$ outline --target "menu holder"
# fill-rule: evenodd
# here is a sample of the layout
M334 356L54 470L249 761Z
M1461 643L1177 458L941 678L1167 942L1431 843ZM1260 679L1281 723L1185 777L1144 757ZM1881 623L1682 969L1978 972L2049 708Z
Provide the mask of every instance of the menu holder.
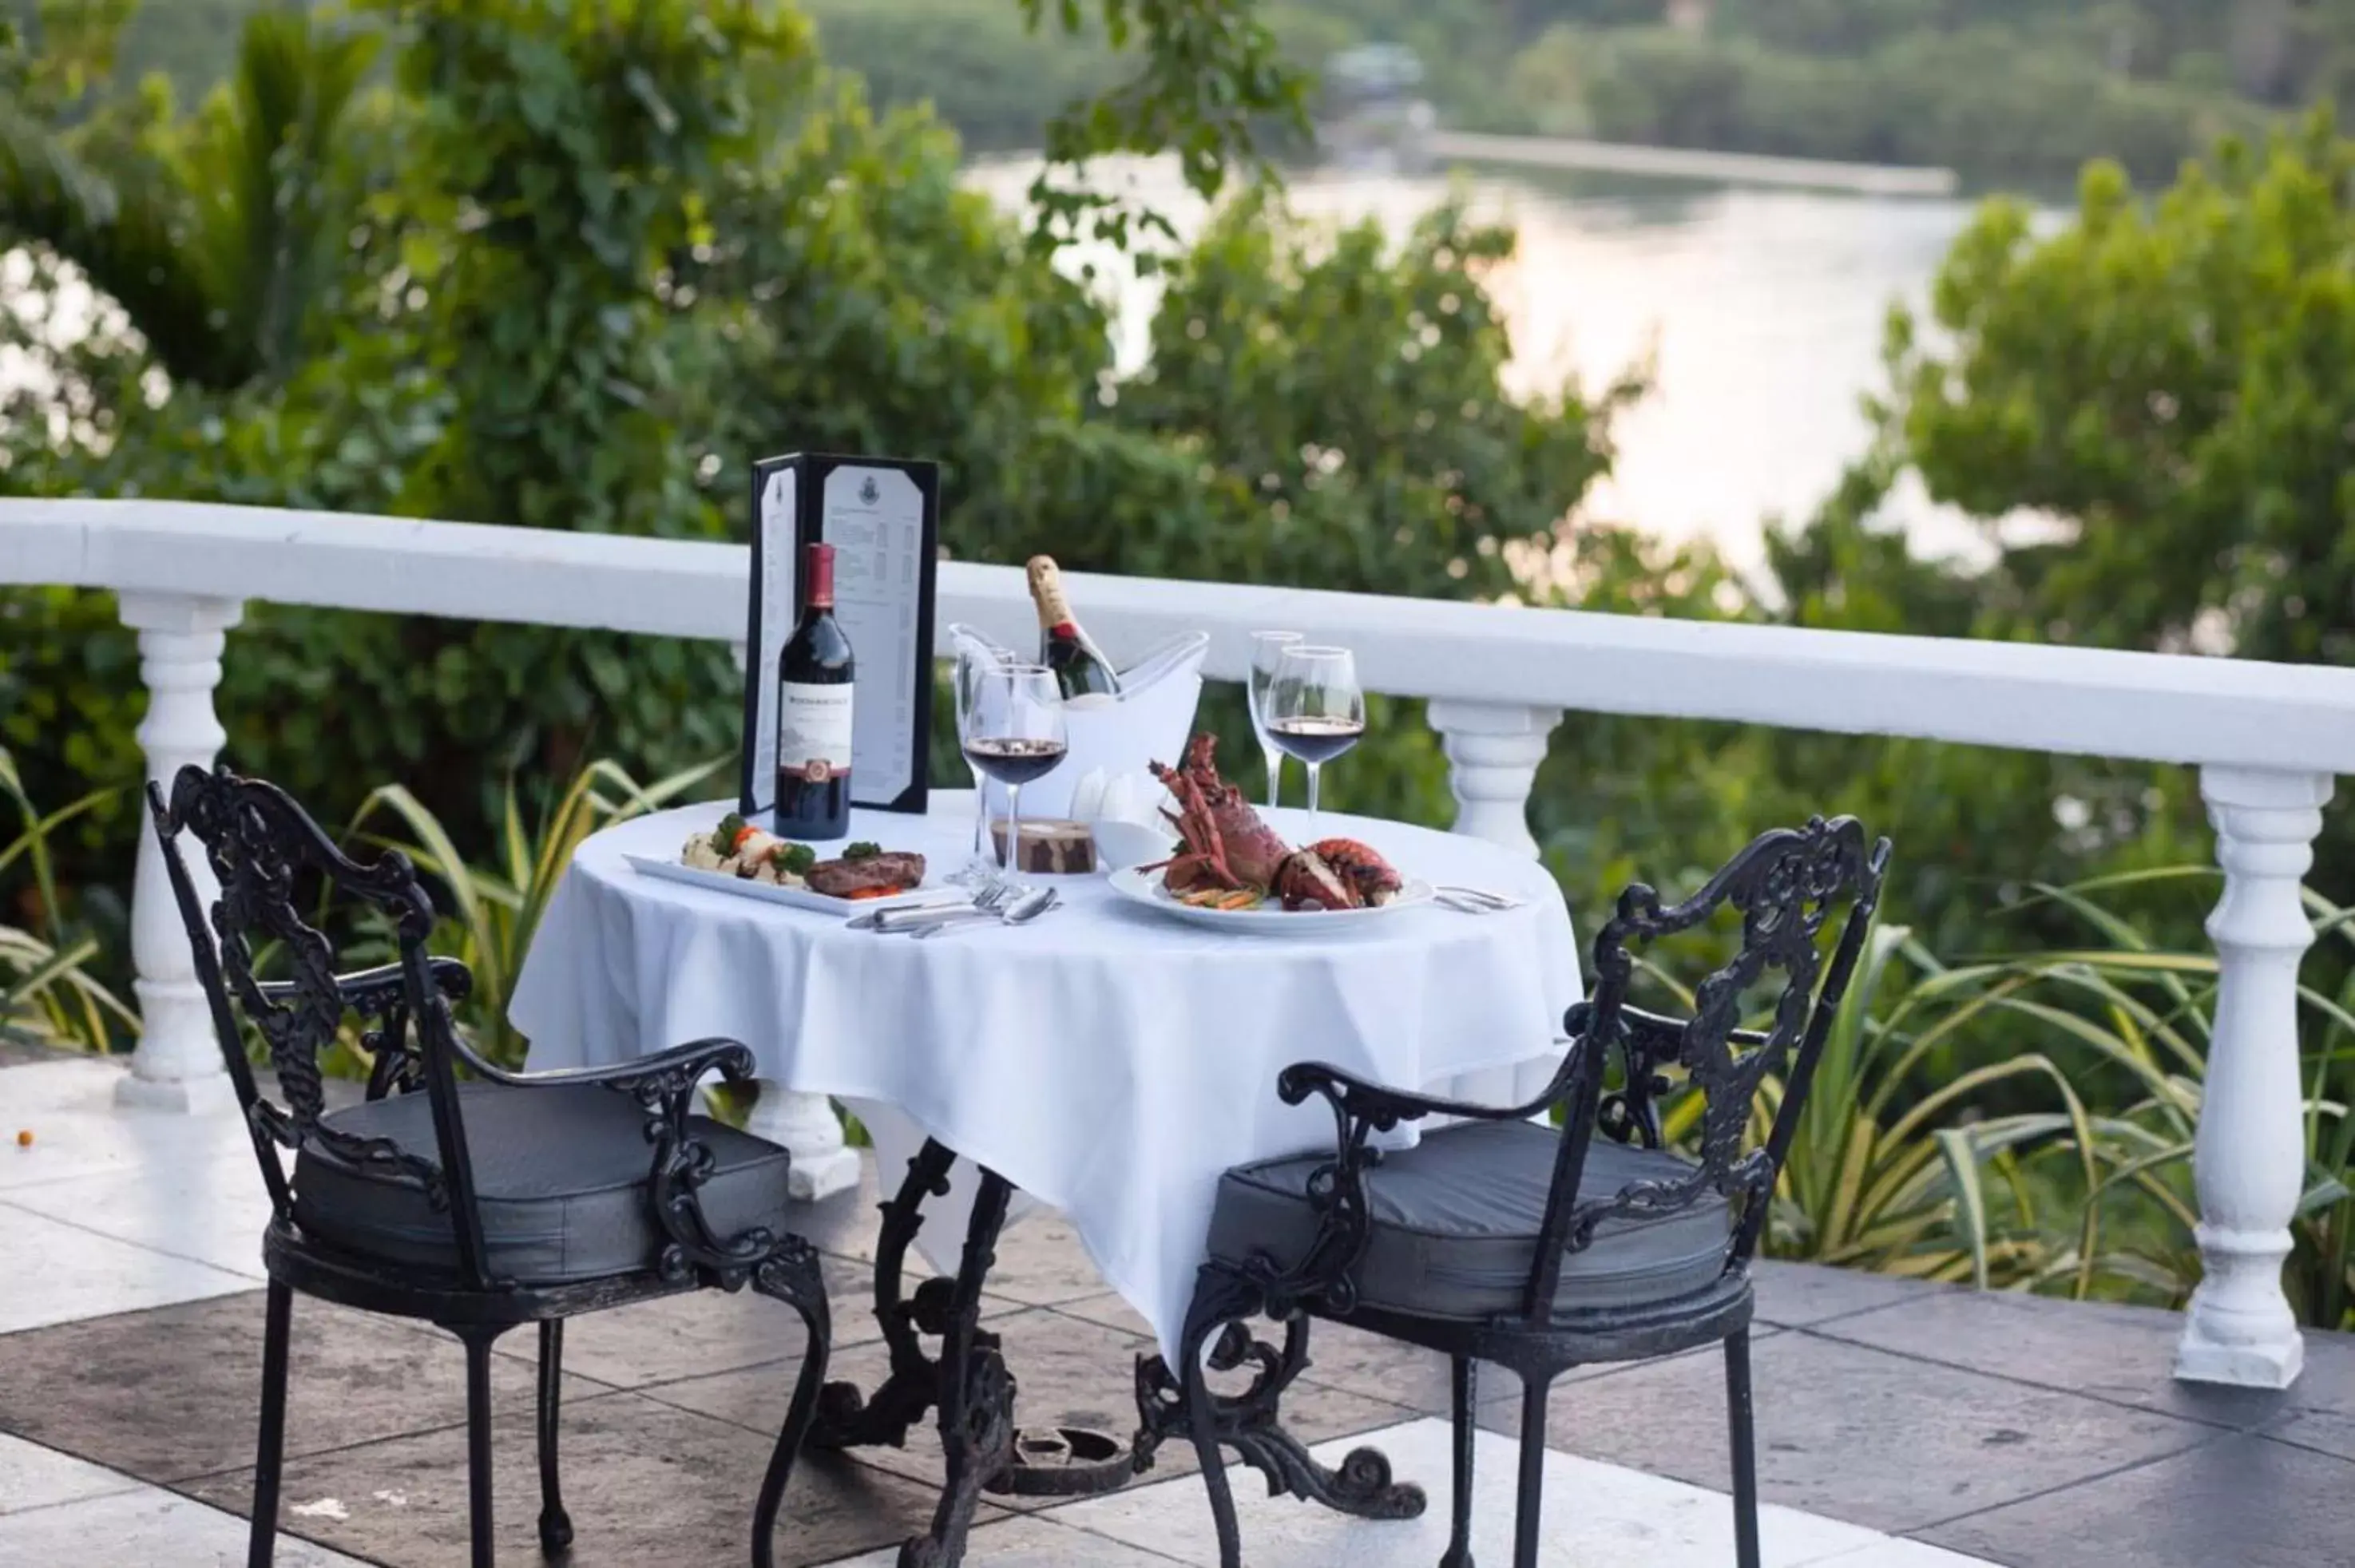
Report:
M799 620L799 570L809 543L835 546L835 618L848 639L856 663L851 784L853 805L916 814L926 810L938 544L938 469L930 461L821 454L795 454L756 461L751 471L751 557L740 809L749 817L774 807L778 656Z

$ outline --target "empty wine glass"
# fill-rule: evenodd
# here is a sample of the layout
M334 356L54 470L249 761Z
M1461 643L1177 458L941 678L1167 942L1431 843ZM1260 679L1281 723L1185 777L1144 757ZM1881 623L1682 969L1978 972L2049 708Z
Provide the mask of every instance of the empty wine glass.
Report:
M1346 752L1362 736L1366 726L1365 704L1351 652L1345 649L1301 644L1287 646L1280 656L1267 698L1267 735L1278 749L1303 761L1308 772L1309 837L1315 838L1321 766Z
M1280 785L1283 753L1277 748L1267 727L1266 697L1284 650L1305 641L1301 633L1286 631L1260 631L1252 633L1252 658L1248 681L1248 700L1252 722L1264 759L1267 777L1267 802L1271 810L1280 805Z
M1063 761L1068 749L1062 694L1054 672L1039 663L1007 663L977 672L966 720L960 736L963 754L971 766L1006 787L1008 800L1002 870L1009 883L1013 880L1019 855L1019 788L1051 771Z

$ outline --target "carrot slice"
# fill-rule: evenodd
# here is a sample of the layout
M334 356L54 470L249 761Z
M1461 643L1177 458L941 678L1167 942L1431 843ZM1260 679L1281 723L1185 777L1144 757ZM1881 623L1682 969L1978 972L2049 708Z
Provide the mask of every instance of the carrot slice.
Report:
M878 886L869 888L864 888L841 895L847 901L860 901L900 895L910 890L904 886Z

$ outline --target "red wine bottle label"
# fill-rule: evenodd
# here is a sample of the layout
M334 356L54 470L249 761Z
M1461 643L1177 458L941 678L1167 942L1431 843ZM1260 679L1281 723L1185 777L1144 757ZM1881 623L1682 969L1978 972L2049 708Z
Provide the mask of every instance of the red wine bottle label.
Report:
M781 682L778 717L777 766L781 775L796 775L815 784L847 775L850 770L855 687L849 683L823 684Z

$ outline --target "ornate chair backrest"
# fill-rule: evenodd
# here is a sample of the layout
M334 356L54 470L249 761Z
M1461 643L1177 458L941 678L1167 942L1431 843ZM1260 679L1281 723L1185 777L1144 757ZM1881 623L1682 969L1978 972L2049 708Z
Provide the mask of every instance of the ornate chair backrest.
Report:
M278 1218L291 1222L293 1207L280 1150L313 1145L357 1165L376 1167L419 1181L435 1207L450 1213L460 1253L478 1286L488 1281L458 1099L453 1024L426 948L434 922L433 906L406 856L391 851L365 864L346 856L289 796L271 783L190 766L176 777L168 800L152 781L147 791L164 859L229 1075L245 1115ZM326 1125L321 1054L336 1042L347 1012L377 1025L366 1037L378 1055L369 1094L423 1088L432 1101L439 1161L378 1139L357 1137ZM363 986L338 980L333 947L298 909L298 882L314 874L331 893L377 910L391 921L400 958L389 969L371 971ZM240 1012L262 1040L284 1103L264 1097L248 1064L239 1022ZM208 911L176 841L183 830L200 845L220 891ZM274 944L285 956L282 980L256 975L257 948Z
M1594 988L1585 1009L1583 1070L1577 1075L1556 1165L1541 1245L1527 1305L1533 1315L1551 1307L1564 1253L1580 1250L1608 1217L1673 1213L1716 1191L1735 1209L1726 1266L1744 1267L1758 1244L1778 1175L1832 1021L1838 1011L1870 925L1891 852L1888 839L1871 842L1855 818L1842 817L1762 834L1685 902L1666 908L1649 885L1630 885L1594 942ZM1691 1021L1673 1029L1638 1027L1625 1008L1636 947L1700 926L1729 906L1741 914L1742 949L1698 988ZM1673 1089L1673 1066L1703 1098L1697 1160L1690 1175L1672 1181L1646 1181L1580 1202L1577 1192L1594 1131L1658 1148L1662 1134L1656 1100ZM1764 1142L1744 1147L1754 1105L1768 1076L1780 1075L1783 1091ZM1763 983L1775 984L1769 1025L1756 1032L1740 1028L1744 997ZM1828 963L1821 949L1822 931L1843 903L1849 909ZM1614 1051L1624 1075L1620 1088L1606 1095L1604 1078Z

